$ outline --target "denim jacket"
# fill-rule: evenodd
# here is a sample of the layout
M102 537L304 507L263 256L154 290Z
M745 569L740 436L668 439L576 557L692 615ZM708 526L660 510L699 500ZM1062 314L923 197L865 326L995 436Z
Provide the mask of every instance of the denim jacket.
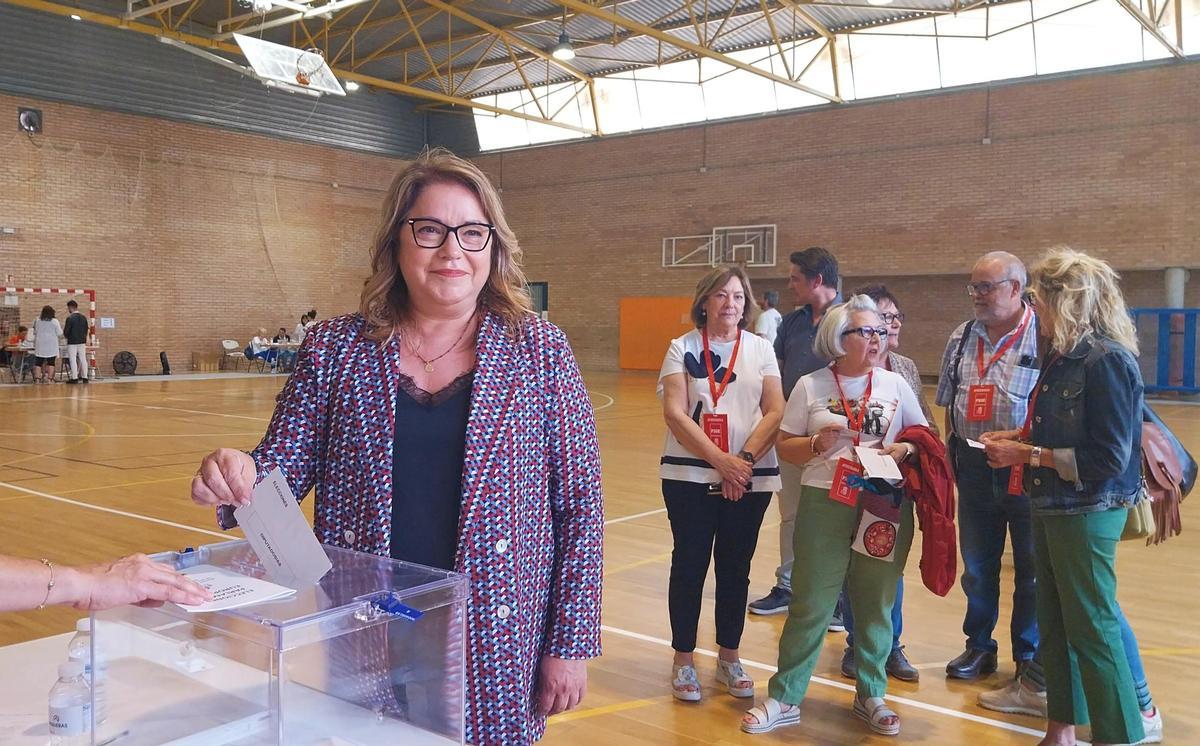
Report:
M1068 354L1048 357L1043 369L1044 374L1037 387L1029 440L1035 445L1053 449L1055 468L1027 468L1023 484L1036 514L1078 514L1134 505L1141 491L1141 437L1143 385L1136 357L1116 342L1088 334Z

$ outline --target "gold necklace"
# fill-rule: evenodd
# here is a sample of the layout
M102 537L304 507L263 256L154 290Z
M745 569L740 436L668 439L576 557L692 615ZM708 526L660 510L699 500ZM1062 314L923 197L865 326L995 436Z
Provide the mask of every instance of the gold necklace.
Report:
M434 372L434 363L441 359L457 348L465 336L466 332L473 325L474 317L474 313L470 318L460 334L453 344L444 352L440 355L428 360L423 357L410 344L406 344L410 352L424 364L424 370L429 373Z

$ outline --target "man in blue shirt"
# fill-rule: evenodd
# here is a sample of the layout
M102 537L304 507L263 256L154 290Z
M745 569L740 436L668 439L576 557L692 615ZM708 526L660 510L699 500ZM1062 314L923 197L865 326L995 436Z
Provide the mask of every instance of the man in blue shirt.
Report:
M781 372L784 397L788 397L801 377L826 366L828 362L813 352L813 337L828 307L840 302L838 261L830 252L818 246L791 253L788 285L796 297L796 309L784 317L779 325L774 344ZM801 468L782 461L780 467L783 485L778 494L778 505L780 514L779 543L781 562L776 571L777 583L766 596L749 604L750 613L761 615L785 613L791 598L791 573L793 561L793 535L801 485ZM842 630L838 616L830 630Z

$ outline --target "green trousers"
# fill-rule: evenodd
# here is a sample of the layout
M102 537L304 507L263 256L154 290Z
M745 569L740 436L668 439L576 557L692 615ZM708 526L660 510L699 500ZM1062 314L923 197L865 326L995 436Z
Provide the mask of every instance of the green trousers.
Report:
M913 538L912 502L904 501L901 511L901 525L892 562L867 557L851 549L858 520L858 510L830 499L828 490L806 486L801 490L794 531L794 563L792 573L792 598L779 645L778 672L769 680L769 696L787 704L799 704L804 698L825 640L827 627L834 612L842 584L846 580L855 619L855 658L857 666L857 691L860 699L885 696L887 680L885 665L892 648L891 612L898 578L902 573Z
M1105 743L1137 743L1145 734L1123 642L1116 595L1115 552L1127 515L1127 509L1118 509L1074 515L1033 515L1033 524L1036 574L1036 608L1041 635L1040 654L1045 671L1049 720L1080 725L1091 720L1094 741Z

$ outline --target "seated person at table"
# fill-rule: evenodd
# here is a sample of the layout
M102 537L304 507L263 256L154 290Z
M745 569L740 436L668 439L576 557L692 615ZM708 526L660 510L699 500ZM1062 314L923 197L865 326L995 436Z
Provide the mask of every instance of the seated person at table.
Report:
M275 351L270 346L271 342L267 335L266 328L260 328L257 335L251 339L247 354L247 358L253 358L263 360L273 364L275 357Z

